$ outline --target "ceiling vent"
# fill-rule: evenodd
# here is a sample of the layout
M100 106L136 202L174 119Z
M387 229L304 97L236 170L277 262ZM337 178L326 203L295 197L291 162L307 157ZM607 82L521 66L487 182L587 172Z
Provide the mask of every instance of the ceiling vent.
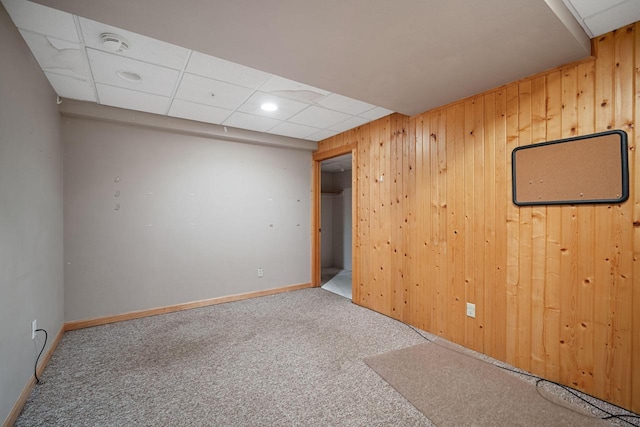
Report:
M119 35L112 33L102 33L100 36L103 45L106 50L113 52L123 52L128 50L130 45L129 41L125 38Z

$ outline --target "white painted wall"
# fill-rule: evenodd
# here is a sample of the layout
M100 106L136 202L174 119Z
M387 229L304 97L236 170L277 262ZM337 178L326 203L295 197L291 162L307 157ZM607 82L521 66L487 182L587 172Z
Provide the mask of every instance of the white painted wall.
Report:
M39 333L36 346L31 338L31 320L37 319L38 326L49 332L49 346L63 325L63 190L62 151L59 116L56 104L56 96L23 40L2 6L0 6L0 50L3 58L0 62L0 422L4 421L32 376L35 359L44 339Z
M340 202L338 207L333 211L337 218L336 220L341 222L342 237L338 239L339 248L337 248L335 252L336 262L341 264L342 268L348 270L352 270L352 190L350 187L344 189L340 197Z
M63 117L63 137L65 145L65 320L71 321L309 282L310 277L310 176L311 152L228 142L87 119ZM257 278L257 267L264 268L264 278Z
M334 203L335 195L324 193L321 198L321 267L324 268L334 266L334 259L333 255L334 251L334 229L333 225L334 219Z
M324 194L321 201L322 206L321 210L322 220L321 246L322 250L321 263L322 267L333 267L350 270L352 269L352 190L351 171L346 171L339 173L323 173L321 179L322 191L333 192L329 194Z

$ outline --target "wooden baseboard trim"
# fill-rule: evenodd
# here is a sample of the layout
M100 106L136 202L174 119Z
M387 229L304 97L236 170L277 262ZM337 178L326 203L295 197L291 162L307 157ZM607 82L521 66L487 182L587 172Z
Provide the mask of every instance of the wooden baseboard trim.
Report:
M286 292L313 287L311 283L304 283L275 288L233 295L168 306L142 310L135 311L121 314L91 319L66 322L64 325L64 331L68 331L97 326L134 319L170 313L185 310L219 304L237 301Z
M24 388L15 404L5 420L2 427L10 427L14 425L23 409L32 390L36 383L34 376L31 376L27 384ZM63 325L60 329L46 352L45 352L36 369L38 376L41 375L48 363L53 353L57 347L63 335L65 330Z

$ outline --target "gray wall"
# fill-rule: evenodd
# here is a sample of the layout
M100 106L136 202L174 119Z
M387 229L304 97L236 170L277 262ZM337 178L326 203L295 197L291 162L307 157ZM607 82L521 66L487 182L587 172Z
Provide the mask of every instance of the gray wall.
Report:
M343 192L338 197L334 203L333 220L336 237L333 242L334 264L346 270L352 270L352 190L350 185L348 188L344 188ZM344 172L341 174L346 174L349 172Z
M324 193L321 196L321 268L334 267L334 231L333 227L334 209L334 200L337 195ZM324 173L323 175L323 183L324 181Z
M59 116L56 105L56 97L20 35L2 6L0 6L0 50L2 57L0 61L0 422L4 421L32 375L37 348L31 338L31 320L37 319L39 327L49 331L49 344L63 325L63 223L62 148L60 140ZM39 347L43 341L41 334L36 341Z
M227 142L81 118L62 117L63 138L65 146L65 317L67 321L87 319L137 310L308 282L310 277L310 176L311 152ZM264 278L257 278L258 267L264 268Z
M322 225L321 242L321 267L334 267L348 270L352 270L352 179L351 170L342 172L334 173L322 173L321 180L321 190L325 192L321 199L321 221Z

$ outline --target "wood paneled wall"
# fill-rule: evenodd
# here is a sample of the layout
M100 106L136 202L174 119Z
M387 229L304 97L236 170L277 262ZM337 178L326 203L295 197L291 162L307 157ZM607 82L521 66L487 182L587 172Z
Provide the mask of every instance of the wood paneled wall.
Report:
M356 236L354 302L401 320L554 381L557 381L640 413L640 173L640 157L634 153L640 138L633 128L640 118L640 24L634 24L594 39L594 58L572 64L412 117L395 114L320 142L319 153L357 142ZM629 134L631 198L620 205L593 205L516 207L511 200L511 151L517 146L602 131L621 128ZM476 304L476 318L466 317L466 302Z

